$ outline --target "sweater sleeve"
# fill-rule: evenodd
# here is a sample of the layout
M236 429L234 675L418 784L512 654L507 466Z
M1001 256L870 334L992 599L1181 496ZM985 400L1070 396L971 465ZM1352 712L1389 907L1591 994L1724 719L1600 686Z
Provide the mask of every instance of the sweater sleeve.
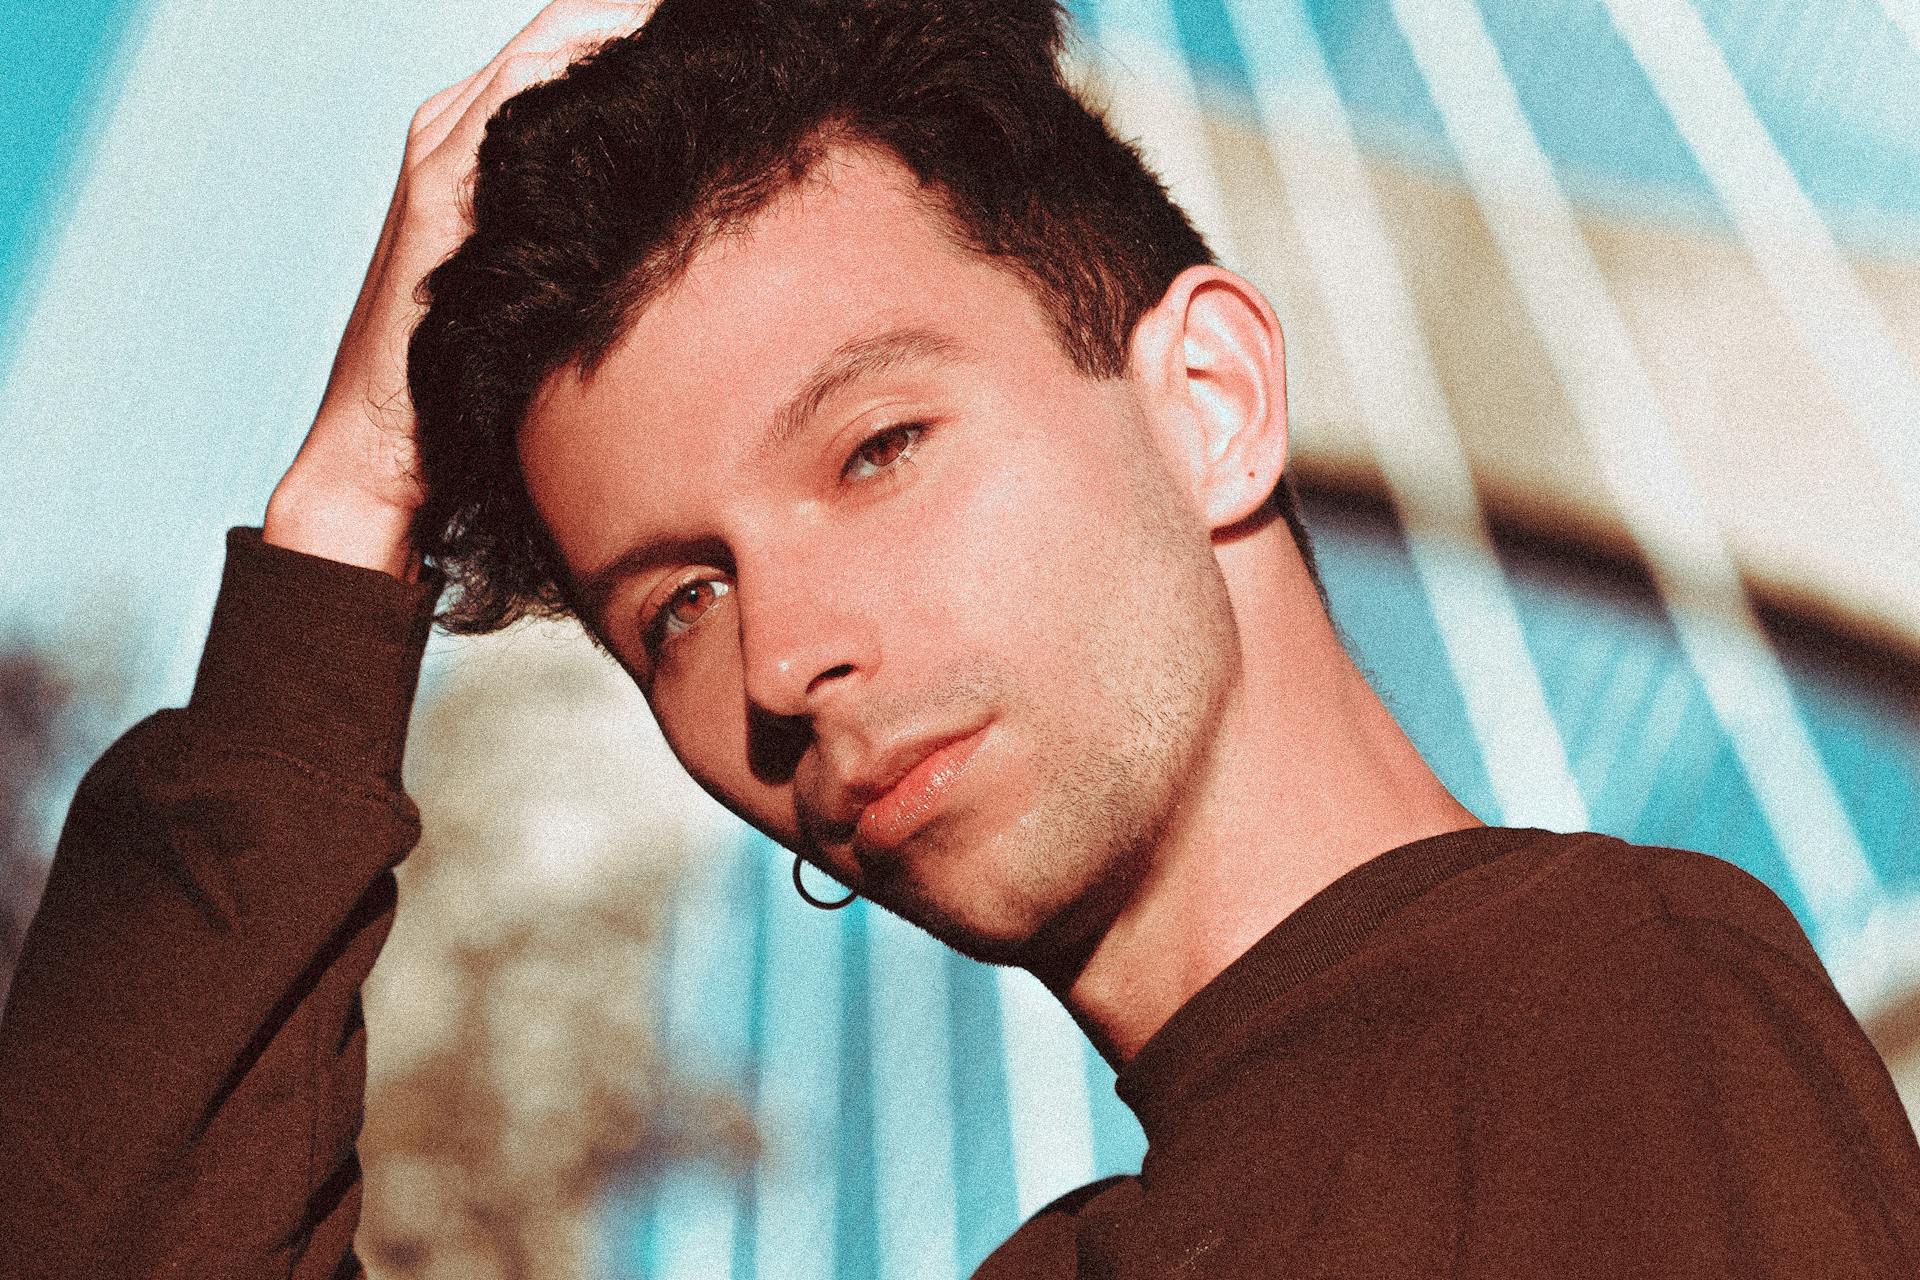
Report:
M360 1206L356 1139L365 1071L359 991L392 922L393 868L418 839L417 813L400 788L401 748L438 584L414 584L264 544L257 530L236 528L195 688L186 709L159 712L128 731L89 771L74 798L0 1030L0 1272L9 1277L154 1276L317 1278L358 1272L351 1244Z
M1475 1074L1463 1116L1467 1182L1461 1237L1468 1274L1780 1278L1831 1275L1886 1280L1920 1275L1920 1149L1883 1064L1800 938L1785 946L1719 919L1666 914L1627 933L1581 966L1581 976L1521 1010L1481 1044L1501 1065Z

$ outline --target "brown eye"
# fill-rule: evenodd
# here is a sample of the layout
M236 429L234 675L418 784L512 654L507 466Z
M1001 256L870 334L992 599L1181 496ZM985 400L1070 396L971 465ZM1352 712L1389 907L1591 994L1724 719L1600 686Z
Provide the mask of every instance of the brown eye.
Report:
M852 479L865 479L888 469L910 454L926 429L922 424L908 424L890 428L867 439L854 453L844 468L845 477Z
M686 585L678 589L668 607L675 621L689 626L698 621L700 617L718 598L717 584L709 580L701 580Z
M659 609L649 630L649 642L655 646L668 642L694 627L720 600L731 592L731 584L724 580L707 578L689 581L678 587Z

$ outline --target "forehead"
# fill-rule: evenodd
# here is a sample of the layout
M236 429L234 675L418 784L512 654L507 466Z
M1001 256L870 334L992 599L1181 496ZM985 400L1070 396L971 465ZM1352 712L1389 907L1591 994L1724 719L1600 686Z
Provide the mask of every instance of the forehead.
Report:
M793 378L826 352L888 328L945 329L983 346L1011 338L1027 343L1040 312L1028 289L1013 273L958 242L947 222L902 163L873 147L832 149L804 178L741 226L711 237L665 290L643 307L605 359L586 378L564 369L543 388L528 416L524 438L541 436L543 428L591 416L602 384L617 384L626 411L638 408L632 397L644 390L646 403L724 395L748 403L760 392L790 391Z
M849 147L832 150L804 179L745 224L709 239L670 287L644 307L605 359L587 378L565 369L541 389L520 436L520 455L530 490L572 570L595 563L613 533L602 513L658 486L659 470L669 464L685 486L712 485L741 472L755 443L790 399L833 352L894 329L951 339L949 354L1012 379L1066 361L1032 293L1014 274L960 244L904 166L883 151Z

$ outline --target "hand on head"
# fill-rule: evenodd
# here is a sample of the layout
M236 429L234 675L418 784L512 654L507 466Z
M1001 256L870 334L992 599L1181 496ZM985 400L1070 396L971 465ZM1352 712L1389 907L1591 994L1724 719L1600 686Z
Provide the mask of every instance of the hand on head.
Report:
M424 276L453 252L471 229L466 190L488 120L512 95L555 75L608 39L637 30L651 15L658 0L553 0L479 71L433 95L417 110L410 125L400 175L368 272L342 339L319 411L301 450L268 504L264 537L277 545L405 576L416 568L407 532L422 495L415 462L414 417L407 389L407 345L420 314L419 287Z

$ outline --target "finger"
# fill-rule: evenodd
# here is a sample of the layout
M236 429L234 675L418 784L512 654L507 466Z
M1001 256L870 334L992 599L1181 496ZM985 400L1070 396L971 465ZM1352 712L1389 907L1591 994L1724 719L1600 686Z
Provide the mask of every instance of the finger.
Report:
M638 29L652 12L656 2L636 3L631 0L553 0L504 46L485 70L490 73L515 58L528 54L568 50L580 50L613 36Z
M497 57L467 77L430 98L416 114L409 132L409 151L415 157L427 155L442 141L477 95L481 92L498 67L501 60Z
M561 0L547 7L478 72L433 96L416 114L412 135L416 153L423 156L433 151L456 126L505 63L530 53L564 52L567 57L553 68L553 75L602 40L638 28L651 13L655 2L633 3L622 0Z
M519 52L529 48L549 47L578 40L612 28L634 29L643 24L656 5L657 0L553 0L511 41L503 52Z
M465 92L480 73L475 72L445 87L427 99L415 113L415 127L431 123L444 109Z
M566 50L545 53L531 52L518 55L497 67L451 130L420 162L425 175L439 174L439 180L462 180L470 169L487 125L495 111L509 98L534 84L550 77L567 64Z
M618 10L633 10L636 5L618 0L550 0L502 47L496 60L522 52L531 46L552 46L565 36L556 37L552 34L559 28L579 22L585 13Z

